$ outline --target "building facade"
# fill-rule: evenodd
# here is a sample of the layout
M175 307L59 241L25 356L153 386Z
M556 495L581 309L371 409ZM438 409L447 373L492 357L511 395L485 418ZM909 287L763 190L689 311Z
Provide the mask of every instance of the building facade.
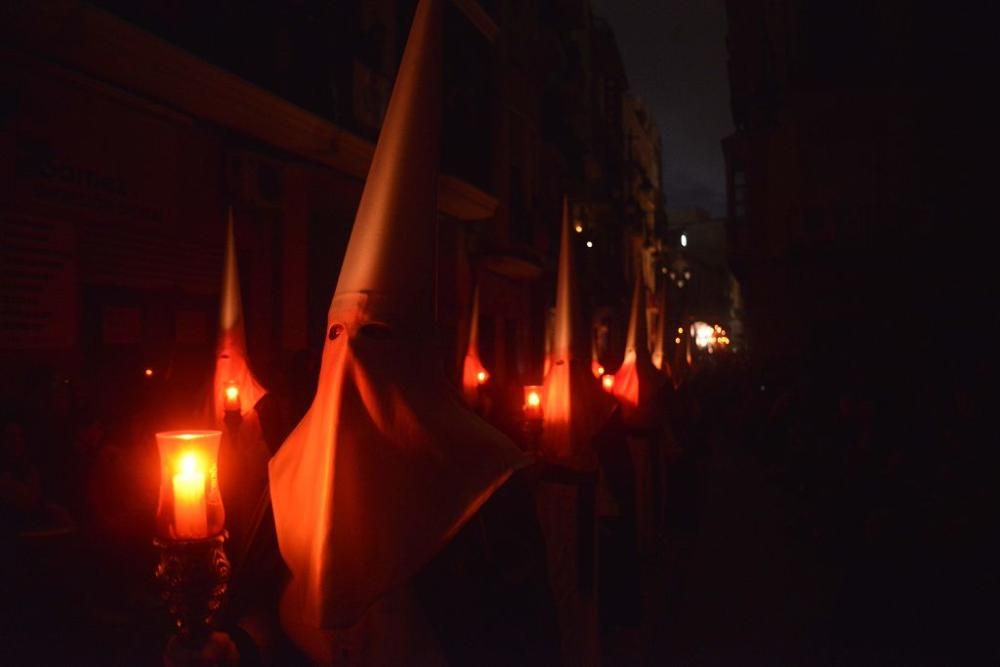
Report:
M237 8L226 3L107 2L15 7L4 9L3 112L0 121L4 160L3 229L7 253L2 317L6 394L16 392L27 372L44 384L83 378L92 386L123 388L146 381L146 368L177 385L195 386L213 347L226 209L234 210L251 360L261 380L276 389L296 383L295 368L307 375L322 341L326 312L415 4L412 0L276 3ZM514 402L522 384L540 381L546 318L553 300L559 218L564 194L583 230L578 236L582 288L589 312L619 308L625 282L626 225L637 216L629 205L629 163L627 81L612 31L592 13L588 0L461 2L447 4L436 308L443 354L457 382L474 285L481 285L481 353L502 392Z
M933 332L946 312L979 311L975 251L965 244L959 253L942 246L962 215L972 215L983 193L976 185L986 157L975 148L977 105L964 103L977 78L975 19L962 9L939 12L907 3L814 3L784 1L727 2L729 67L734 133L722 142L727 164L729 256L745 300L748 343L761 363L807 360L837 368L837 373L864 374L878 366L897 374L899 359L937 355Z

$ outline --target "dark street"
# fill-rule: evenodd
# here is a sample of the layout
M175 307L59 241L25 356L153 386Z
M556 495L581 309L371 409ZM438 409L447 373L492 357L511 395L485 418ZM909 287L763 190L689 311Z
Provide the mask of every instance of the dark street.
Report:
M0 4L0 661L5 665L451 667L747 666L942 667L1000 664L993 608L1000 590L994 247L990 242L993 153L987 148L990 23L965 3L767 0L72 0Z

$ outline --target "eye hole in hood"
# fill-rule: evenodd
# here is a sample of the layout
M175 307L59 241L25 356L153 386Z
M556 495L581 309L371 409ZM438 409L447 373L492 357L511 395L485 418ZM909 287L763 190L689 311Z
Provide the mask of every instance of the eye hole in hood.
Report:
M335 340L344 332L345 328L343 324L338 323L331 326L329 330L328 335L329 340Z

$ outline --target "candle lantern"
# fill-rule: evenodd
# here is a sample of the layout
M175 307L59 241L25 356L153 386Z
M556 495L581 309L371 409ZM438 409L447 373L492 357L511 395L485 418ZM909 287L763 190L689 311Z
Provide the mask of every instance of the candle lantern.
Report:
M230 566L223 547L227 535L224 526L225 514L218 483L217 460L221 431L171 431L156 434L161 466L161 482L157 518L157 536L154 542L161 554L155 577L163 588L163 596L178 631L178 639L187 644L196 644L208 637L212 617L220 605L228 583Z
M224 389L224 411L227 413L235 412L237 414L241 414L241 404L239 388L235 382L236 381L230 381Z
M542 386L530 385L524 387L524 407L523 407L525 419L530 420L542 420L542 409L541 400Z

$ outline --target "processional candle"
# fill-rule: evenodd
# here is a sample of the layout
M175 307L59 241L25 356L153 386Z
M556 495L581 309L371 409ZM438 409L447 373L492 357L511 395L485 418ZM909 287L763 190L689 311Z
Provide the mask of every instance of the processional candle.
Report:
M221 431L171 431L156 433L161 465L161 484L157 519L158 531L161 537L177 540L195 540L207 538L222 532L224 525L224 510L218 484L217 460Z
M526 419L542 419L541 396L542 386L526 386L524 389L524 415Z
M234 382L230 382L226 387L224 393L224 412L241 412L241 405L239 388Z
M610 393L614 385L614 376L610 374L605 374L602 378L602 388L606 391Z

